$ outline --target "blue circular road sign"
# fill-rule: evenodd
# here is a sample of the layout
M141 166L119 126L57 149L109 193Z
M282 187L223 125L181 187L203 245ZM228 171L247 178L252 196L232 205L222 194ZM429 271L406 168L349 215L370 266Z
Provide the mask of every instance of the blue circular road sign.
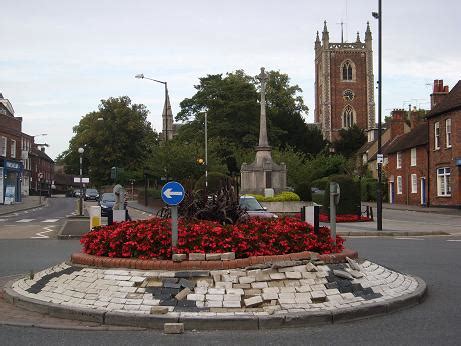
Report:
M162 189L161 193L161 197L164 202L169 205L177 205L181 203L184 198L185 194L185 192L184 188L180 183L173 181L165 184Z

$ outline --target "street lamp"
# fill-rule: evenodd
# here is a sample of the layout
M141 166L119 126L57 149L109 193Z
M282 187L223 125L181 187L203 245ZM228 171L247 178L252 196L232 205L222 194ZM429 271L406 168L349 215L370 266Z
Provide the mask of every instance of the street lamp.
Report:
M382 149L381 136L382 126L381 119L382 97L382 11L381 0L378 0L378 12L372 12L372 16L376 19L378 19L378 146L377 157L382 158ZM380 231L382 230L382 183L382 163L381 159L377 159L378 163L378 174L377 197L377 230Z
M144 74L139 74L135 75L135 78L140 79L146 79L159 83L163 84L165 88L165 110L167 113L168 107L168 92L167 83L166 81L162 81L147 77L144 76ZM166 123L164 123L164 131L165 129L164 137L165 143L169 139L168 137L169 131L172 131L172 129L169 129L168 123L167 114L165 114L165 118L162 120Z
M208 159L207 140L207 112L205 112L204 116L204 120L205 138L205 192L208 193Z
M78 147L78 152L80 155L80 162L79 160L80 166L80 196L79 211L79 215L82 216L83 214L83 199L82 201L83 194L83 190L82 171L82 162L83 158L84 148L80 147L79 149Z

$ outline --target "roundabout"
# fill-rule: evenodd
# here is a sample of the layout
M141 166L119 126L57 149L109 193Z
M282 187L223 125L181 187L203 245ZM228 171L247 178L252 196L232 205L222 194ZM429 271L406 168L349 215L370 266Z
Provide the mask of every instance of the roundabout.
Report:
M156 269L140 269L144 260L100 258L80 253L72 255L71 261L57 265L37 273L33 276L10 282L4 289L5 299L16 306L57 317L94 322L104 325L113 325L163 329L166 323L181 323L186 330L259 329L266 329L334 323L388 313L421 303L426 293L426 283L417 277L397 272L367 260L357 259L357 252L345 249L342 253L321 255L311 252L305 252L276 256L257 256L244 259L228 260L219 259L175 262L167 260L156 260Z

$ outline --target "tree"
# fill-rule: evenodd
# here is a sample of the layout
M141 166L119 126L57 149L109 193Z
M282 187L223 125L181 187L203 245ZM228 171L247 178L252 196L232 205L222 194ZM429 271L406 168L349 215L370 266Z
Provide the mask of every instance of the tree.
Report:
M340 154L347 158L349 158L354 155L361 146L365 143L367 139L363 129L359 128L355 123L353 126L347 129L343 129L339 130L340 138L332 144L337 154Z
M77 151L79 147L83 147L85 151L83 155L83 169L85 175L89 175L91 184L96 186L111 183L110 176L111 167L123 168L125 178L142 177L143 162L151 156L158 137L147 120L148 111L144 105L138 104L131 104L130 98L126 96L115 98L110 98L106 100L101 100L98 110L85 115L73 129L74 135L70 141L69 148L58 157L58 162L65 165L66 173L78 175L79 169L79 155Z

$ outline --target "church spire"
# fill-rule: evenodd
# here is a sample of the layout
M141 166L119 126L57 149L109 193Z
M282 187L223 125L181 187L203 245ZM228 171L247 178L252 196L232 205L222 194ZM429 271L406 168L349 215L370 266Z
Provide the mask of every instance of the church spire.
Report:
M371 33L369 22L367 22L367 28L365 34L365 41L366 41L370 40L370 42L372 38Z
M317 30L315 44L315 48L316 50L320 48L321 45L319 37L319 33Z
M360 35L358 31L357 34L356 43L360 43L361 42L360 39Z
M329 40L329 33L327 27L327 22L325 19L324 24L324 28L322 34L322 41L324 42L328 42Z

